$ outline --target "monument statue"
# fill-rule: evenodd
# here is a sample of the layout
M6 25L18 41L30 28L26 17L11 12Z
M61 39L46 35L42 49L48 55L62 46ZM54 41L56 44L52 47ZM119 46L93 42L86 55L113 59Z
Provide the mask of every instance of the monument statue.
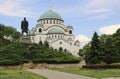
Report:
M21 21L21 25L22 35L23 35L24 31L28 37L28 30L29 32L28 26L28 22L24 16L24 20Z

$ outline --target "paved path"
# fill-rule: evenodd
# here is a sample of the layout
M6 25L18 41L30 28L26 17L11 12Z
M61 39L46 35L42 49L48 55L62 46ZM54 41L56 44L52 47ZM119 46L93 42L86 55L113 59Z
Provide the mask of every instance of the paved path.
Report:
M96 78L92 78L78 75L74 74L71 74L63 72L55 71L47 69L30 69L27 71L31 71L35 73L39 74L48 78L49 79L94 79Z

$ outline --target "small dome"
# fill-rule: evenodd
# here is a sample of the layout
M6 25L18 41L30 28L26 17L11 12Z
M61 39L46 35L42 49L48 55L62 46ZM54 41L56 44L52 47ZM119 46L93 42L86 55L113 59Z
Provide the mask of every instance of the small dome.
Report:
M39 20L44 19L57 19L62 20L61 16L57 13L51 10L48 11L42 14Z
M64 34L64 33L61 29L57 28L54 28L50 29L48 33L51 34Z
M68 28L72 29L74 28L70 25L66 26L66 28Z

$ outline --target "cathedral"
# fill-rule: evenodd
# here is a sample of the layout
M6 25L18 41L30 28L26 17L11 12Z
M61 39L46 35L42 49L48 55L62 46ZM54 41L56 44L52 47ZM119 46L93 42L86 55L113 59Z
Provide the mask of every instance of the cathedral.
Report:
M75 42L75 35L74 37L73 30L74 30L72 26L70 25L66 26L64 25L64 21L61 16L58 13L54 12L50 7L50 10L46 12L41 15L37 22L37 25L33 28L32 29L30 32L30 36L32 44L33 43L39 43L41 41L44 43L46 40L49 44L49 46L57 50L61 49L59 48L64 49L62 50L70 53L73 55L78 56L78 54L80 47L80 43L77 39Z

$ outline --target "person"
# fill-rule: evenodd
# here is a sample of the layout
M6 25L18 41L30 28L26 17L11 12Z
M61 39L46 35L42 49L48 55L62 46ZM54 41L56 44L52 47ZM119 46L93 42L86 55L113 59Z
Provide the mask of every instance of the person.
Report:
M28 37L28 22L24 16L24 20L21 21L21 23L22 35L24 34L24 31Z

